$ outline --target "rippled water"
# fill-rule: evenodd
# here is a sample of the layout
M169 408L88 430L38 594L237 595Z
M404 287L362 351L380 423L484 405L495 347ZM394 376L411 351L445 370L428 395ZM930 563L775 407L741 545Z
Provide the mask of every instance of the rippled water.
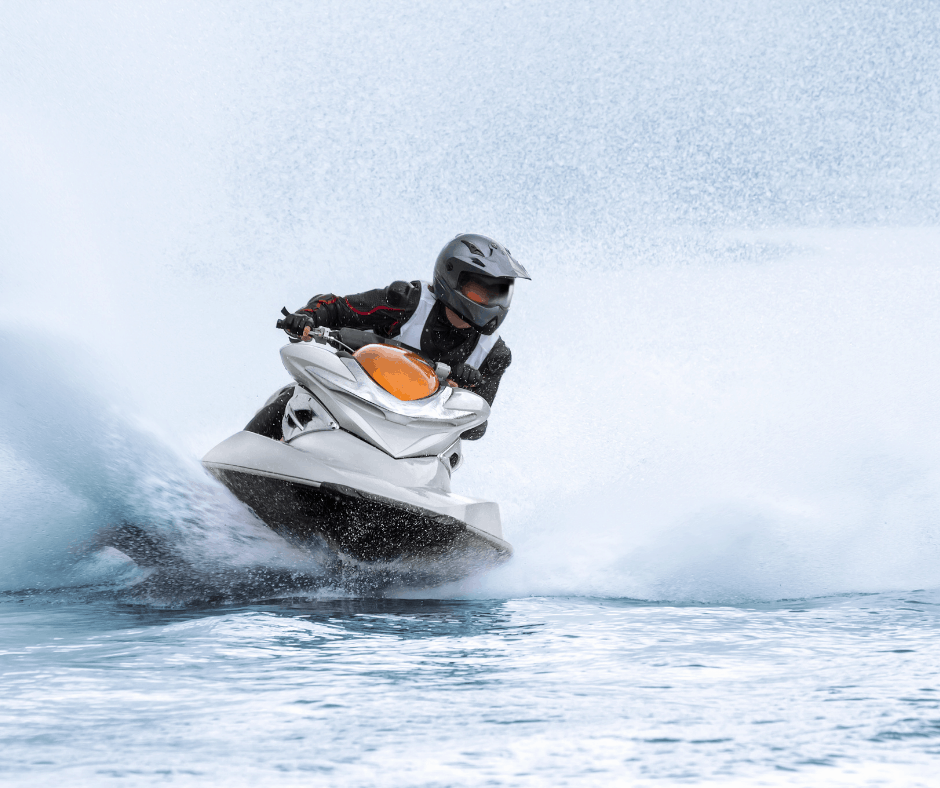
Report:
M588 599L282 601L216 609L163 611L106 601L7 597L1 606L0 780L15 785L205 784L413 786L665 784L935 785L940 743L940 594L916 592L902 595L851 596L750 607L686 606Z

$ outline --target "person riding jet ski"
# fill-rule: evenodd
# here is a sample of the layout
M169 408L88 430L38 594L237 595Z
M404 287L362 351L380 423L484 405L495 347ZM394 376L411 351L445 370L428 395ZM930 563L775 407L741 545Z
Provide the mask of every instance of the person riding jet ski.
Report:
M451 366L450 384L472 390L492 406L502 375L511 363L511 352L497 331L507 316L512 297L515 278L532 279L526 271L501 244L482 235L461 233L441 250L435 263L432 283L421 281L397 281L385 288L342 297L331 293L314 296L304 307L285 317L281 324L292 341L309 341L311 329L319 327L369 329L380 337L392 339L418 351L431 361ZM292 386L257 414L244 429L276 439L280 438L281 418L293 391ZM485 433L487 424L483 423L461 435L462 439L477 440Z

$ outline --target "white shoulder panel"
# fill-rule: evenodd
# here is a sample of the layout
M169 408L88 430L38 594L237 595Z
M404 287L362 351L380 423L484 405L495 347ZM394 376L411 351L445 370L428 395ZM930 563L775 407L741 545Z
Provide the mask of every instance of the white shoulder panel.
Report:
M481 335L474 350L469 357L466 363L477 370L485 360L495 345L499 337L498 331L491 335Z
M422 332L425 324L436 301L434 294L429 290L429 283L423 281L419 283L421 289L419 305L410 319L404 323L396 340L420 352Z

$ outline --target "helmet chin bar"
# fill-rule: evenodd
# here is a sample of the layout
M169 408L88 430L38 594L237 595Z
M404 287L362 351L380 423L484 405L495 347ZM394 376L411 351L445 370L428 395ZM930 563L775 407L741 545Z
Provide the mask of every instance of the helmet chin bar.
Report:
M492 335L498 327L500 321L497 318L493 318L481 328L471 323L471 326L483 335Z
M456 312L456 310L453 310L458 317L479 333L486 335L490 335L495 332L495 331L498 326L498 319L494 318L482 327L479 326L465 316Z

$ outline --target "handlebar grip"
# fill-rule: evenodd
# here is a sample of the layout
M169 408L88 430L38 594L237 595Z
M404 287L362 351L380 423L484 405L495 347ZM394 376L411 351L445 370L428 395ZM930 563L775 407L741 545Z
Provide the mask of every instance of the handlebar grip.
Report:
M285 329L285 321L278 319L276 323L276 329ZM281 314L286 317L290 317L292 313L287 310L286 306L281 308Z

